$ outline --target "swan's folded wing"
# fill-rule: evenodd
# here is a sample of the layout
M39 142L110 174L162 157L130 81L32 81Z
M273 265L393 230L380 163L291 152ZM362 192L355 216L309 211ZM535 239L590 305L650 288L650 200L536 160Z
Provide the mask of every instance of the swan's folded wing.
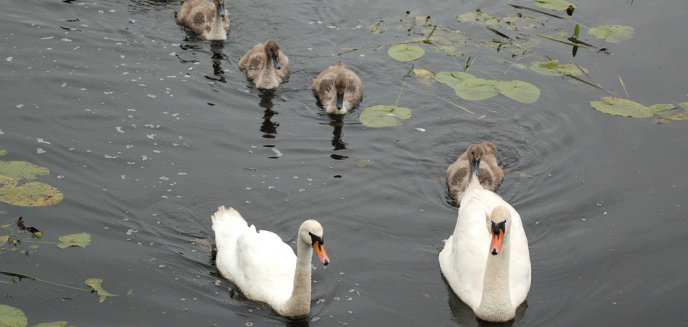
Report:
M510 249L511 253L509 262L510 272L509 276L512 304L516 307L525 301L530 288L531 280L531 265L527 238L519 215L512 207L512 231Z
M216 265L221 274L226 278L233 281L235 280L234 269L237 265L236 261L237 253L236 247L238 239L243 235L250 232L255 233L255 228L250 228L240 213L232 208L226 208L222 205L212 216L212 227L215 233L215 242L217 249Z
M291 247L282 241L280 237L272 232L262 230L257 233L247 233L238 240L237 247L237 265L234 269L238 275L235 281L245 295L254 300L265 302L270 304L282 302L290 297L293 287L293 280L295 271L296 257Z

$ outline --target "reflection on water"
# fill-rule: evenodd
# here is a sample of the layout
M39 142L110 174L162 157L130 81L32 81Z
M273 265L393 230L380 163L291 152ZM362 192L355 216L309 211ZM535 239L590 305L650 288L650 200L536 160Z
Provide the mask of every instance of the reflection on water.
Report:
M212 54L211 59L213 70L214 76L205 76L207 79L224 83L226 83L225 72L221 65L223 60L227 58L223 52L224 48L224 44L223 41L212 41L210 47Z
M291 319L286 321L285 324L286 327L310 327L309 320L305 319Z
M333 136L331 142L334 151L345 150L347 149L347 144L342 140L343 133L343 129L344 123L341 116L332 116L332 121L328 124L333 127ZM350 157L340 154L333 153L329 156L335 160L342 160Z
M265 109L263 115L263 120L259 126L259 130L263 133L262 137L274 139L277 132L278 122L272 122L272 116L279 114L271 109L274 107L273 100L275 95L273 90L263 90L260 94L260 99L259 106Z

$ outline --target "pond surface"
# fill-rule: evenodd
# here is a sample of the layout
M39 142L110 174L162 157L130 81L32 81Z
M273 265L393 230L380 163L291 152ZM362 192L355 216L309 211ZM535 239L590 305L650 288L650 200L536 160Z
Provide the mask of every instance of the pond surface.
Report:
M554 35L571 32L576 21L586 27L608 24L633 25L635 38L619 44L604 43L582 32L581 39L609 48L611 55L581 48L574 59L569 46L533 36L530 50L519 56L477 43L501 38L483 26L458 22L455 16L477 9L502 17L518 11L504 3L465 1L349 1L289 0L260 3L244 0L228 2L233 29L224 45L196 40L175 23L174 12L181 2L145 0L85 1L0 0L0 148L9 151L3 159L28 161L50 168L51 174L40 179L60 189L66 197L57 206L28 208L0 204L0 222L5 225L22 215L27 223L44 231L43 241L83 231L93 235L90 247L61 249L41 242L31 255L4 251L0 256L0 269L78 287L89 277L102 278L104 288L117 295L99 303L96 295L30 280L0 285L1 303L22 309L31 323L62 320L78 326L474 326L479 324L442 278L436 257L456 224L457 209L447 199L443 171L471 143L489 139L496 143L507 175L498 192L520 212L529 239L533 273L527 308L513 323L520 326L612 326L683 325L688 323L688 245L687 241L688 136L685 122L614 117L594 110L588 103L611 93L566 77L541 76L526 68L533 62L552 58L586 67L594 81L613 93L646 104L688 102L688 53L683 25L688 1L581 0L572 18L558 19L521 9L522 13L547 20L543 28L527 32ZM312 313L307 319L292 321L278 317L268 308L228 291L231 285L218 275L205 244L213 241L210 216L219 205L233 206L258 228L272 230L291 243L302 220L315 217L324 225L331 265L324 267L315 262ZM539 86L542 95L534 104L522 104L502 96L475 102L462 101L447 87L406 75L412 65L390 59L385 48L344 52L341 48L370 47L422 37L405 32L402 21L408 10L465 33L469 40L460 58L429 52L415 64L435 71L461 71L468 55L476 59L468 72L485 78L518 79ZM339 60L351 64L366 85L362 107L394 103L413 109L413 117L392 128L369 128L359 122L360 109L337 121L321 113L310 91L310 83L317 73ZM249 87L236 62L249 47L268 38L278 38L291 62L292 78L271 95ZM384 19L385 33L371 34L368 27Z

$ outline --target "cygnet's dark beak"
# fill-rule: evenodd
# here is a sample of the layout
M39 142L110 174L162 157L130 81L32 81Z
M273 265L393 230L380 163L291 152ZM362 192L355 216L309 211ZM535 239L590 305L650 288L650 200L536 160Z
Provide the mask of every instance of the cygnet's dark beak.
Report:
M337 93L337 97L336 104L338 110L341 110L343 106L343 101L344 95L339 93Z
M220 3L219 5L218 3L217 10L219 11L220 15L220 17L225 17L225 7L224 3Z
M272 56L272 60L274 64L274 67L278 70L282 69L281 68L281 64L280 63L278 54L273 53Z

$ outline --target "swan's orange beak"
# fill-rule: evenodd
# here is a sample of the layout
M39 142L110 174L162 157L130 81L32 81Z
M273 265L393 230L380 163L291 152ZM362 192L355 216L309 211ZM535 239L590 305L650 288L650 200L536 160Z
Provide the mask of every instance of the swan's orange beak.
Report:
M319 259L322 264L327 265L329 264L329 258L322 244L316 241L313 245L314 250Z
M492 236L492 240L490 246L490 252L492 255L496 255L501 252L503 242L504 232L504 231L500 229L498 233L493 233Z

